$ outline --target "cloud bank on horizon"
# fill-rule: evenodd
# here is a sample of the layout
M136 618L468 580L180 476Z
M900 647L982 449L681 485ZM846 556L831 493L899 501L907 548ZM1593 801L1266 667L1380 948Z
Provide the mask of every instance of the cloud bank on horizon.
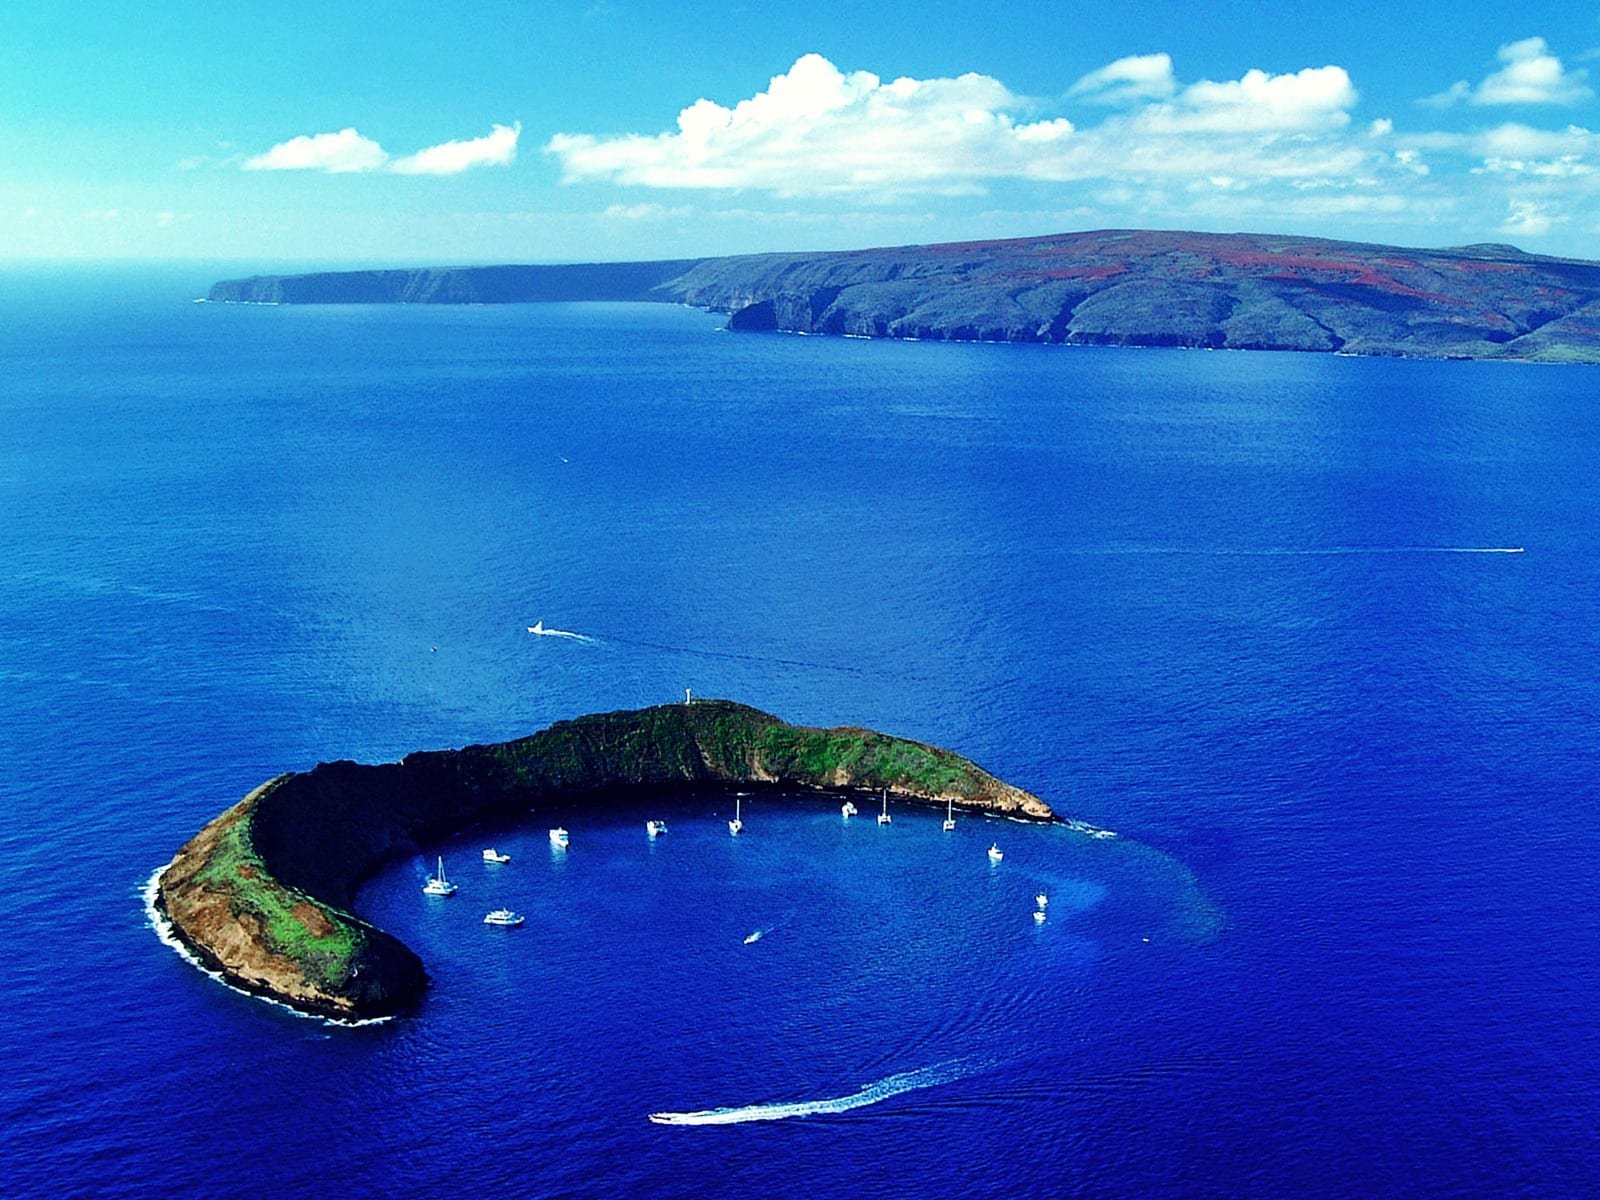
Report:
M1275 76L1256 69L1231 82L1202 81L1179 88L1167 54L1124 58L1080 79L1068 93L1129 110L1084 129L1064 117L1019 120L1016 114L1037 106L993 77L972 73L953 78L883 80L868 71L845 74L819 54L806 54L761 92L729 108L704 98L680 112L675 132L605 136L557 133L544 148L560 161L566 181L601 181L657 188L750 188L790 195L878 192L901 196L925 192L970 193L983 181L1010 178L1058 182L1103 178L1324 177L1347 173L1357 162L1343 146L1316 146L1315 136L1346 128L1357 94L1345 69L1332 65Z
M1358 214L1432 223L1468 202L1493 201L1500 232L1535 237L1572 218L1573 202L1592 202L1600 135L1572 123L1557 131L1509 121L1469 133L1397 132L1393 117L1355 121L1360 95L1347 69L1331 64L1276 74L1254 68L1231 80L1180 81L1169 54L1128 55L1081 76L1052 102L1019 95L990 75L885 80L867 71L844 72L820 54L805 54L761 91L728 106L703 97L680 112L674 129L655 133L555 133L542 149L560 165L562 182L652 189L759 191L790 198L845 197L877 207L925 196L983 194L1004 181L1080 186L1093 208L1137 210L1166 219L1243 218L1252 213L1311 218ZM1584 70L1568 68L1538 36L1500 46L1500 67L1475 86L1465 82L1417 102L1424 106L1572 106L1594 97ZM1066 102L1090 107L1093 119L1082 124L1048 112Z
M1182 56L1149 49L1116 57L1114 45L1060 73L1059 54L1040 61L1025 90L960 58L946 71L888 76L818 53L802 54L757 86L748 66L722 71L720 89L697 93L681 76L628 97L608 130L603 79L584 93L525 91L521 119L489 123L485 135L397 147L411 110L379 94L359 112L312 106L319 124L258 132L253 146L219 135L214 153L183 156L179 170L213 172L201 186L235 213L260 197L273 221L289 195L311 218L272 226L279 253L392 257L394 250L463 259L567 254L576 243L605 256L739 252L1009 236L1091 227L1250 229L1438 245L1473 241L1547 239L1533 247L1584 255L1600 229L1600 101L1584 64L1600 50L1558 49L1540 35L1484 44L1476 71L1423 62L1386 78L1373 62L1304 51L1280 56L1270 69L1191 50L1210 70L1185 72ZM192 241L205 223L156 187L146 205L84 203L82 214L52 217L50 207L20 192L18 225L96 248L136 227L185 227ZM511 75L483 81L497 108L530 81ZM237 253L236 223L216 222L212 245ZM448 190L412 186L418 177L461 180ZM598 105L588 119L573 115L582 94ZM538 153L518 155L525 121ZM458 103L450 119L476 122Z

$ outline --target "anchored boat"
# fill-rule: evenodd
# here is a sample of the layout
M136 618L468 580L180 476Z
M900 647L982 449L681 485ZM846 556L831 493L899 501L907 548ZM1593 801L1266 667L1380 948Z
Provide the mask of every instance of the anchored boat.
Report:
M436 874L428 879L422 889L426 895L445 897L453 895L457 890L457 885L447 879L440 856L437 860Z

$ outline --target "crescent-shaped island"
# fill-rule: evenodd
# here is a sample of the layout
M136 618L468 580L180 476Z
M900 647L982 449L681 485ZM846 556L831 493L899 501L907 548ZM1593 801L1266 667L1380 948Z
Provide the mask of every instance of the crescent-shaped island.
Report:
M1079 821L1061 821L1045 802L946 750L860 728L817 729L787 724L775 716L726 700L699 701L579 717L513 741L412 754L397 763L367 765L341 760L269 779L204 827L154 878L152 904L175 941L231 985L307 1013L349 1022L392 1016L413 1006L429 984L424 964L411 949L350 911L358 888L381 864L483 819L523 813L533 804L590 803L596 806L661 789L722 791L734 786L875 793L882 788L899 798L1066 825L1093 837L1114 836Z

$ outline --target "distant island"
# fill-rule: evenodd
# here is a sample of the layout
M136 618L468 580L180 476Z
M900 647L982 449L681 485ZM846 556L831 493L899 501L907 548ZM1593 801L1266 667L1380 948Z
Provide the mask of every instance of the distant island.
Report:
M789 253L631 263L375 270L245 278L219 282L210 289L210 301L285 304L380 303L492 303L605 300L676 302L729 314L729 329L958 341L1315 351L1365 355L1600 363L1600 263L1527 254L1510 245L1486 244L1431 250L1276 235L1109 230L1032 238L822 253Z
M269 780L204 827L153 879L151 903L165 930L197 960L232 984L308 1013L349 1021L391 1016L413 1005L429 983L423 963L405 944L349 911L358 888L379 866L481 820L525 818L530 805L604 809L608 802L660 792L725 794L735 787L873 794L882 789L899 798L1042 821L1059 821L1047 804L946 750L860 728L817 729L790 725L774 716L731 701L700 701L594 715L558 723L523 740L414 754L394 764L327 763ZM1080 821L1063 823L1093 837L1113 836Z

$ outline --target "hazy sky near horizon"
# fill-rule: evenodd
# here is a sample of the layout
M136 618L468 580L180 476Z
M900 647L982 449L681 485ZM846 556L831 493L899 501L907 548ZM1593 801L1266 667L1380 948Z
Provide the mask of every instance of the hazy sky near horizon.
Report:
M442 263L629 259L983 239L1115 226L1290 232L1429 246L1508 240L1532 251L1600 258L1600 3L1516 6L1472 0L1454 3L1024 0L1001 6L934 2L784 6L717 0L341 4L282 2L162 7L65 1L0 6L0 259L232 259L264 266L300 262Z

